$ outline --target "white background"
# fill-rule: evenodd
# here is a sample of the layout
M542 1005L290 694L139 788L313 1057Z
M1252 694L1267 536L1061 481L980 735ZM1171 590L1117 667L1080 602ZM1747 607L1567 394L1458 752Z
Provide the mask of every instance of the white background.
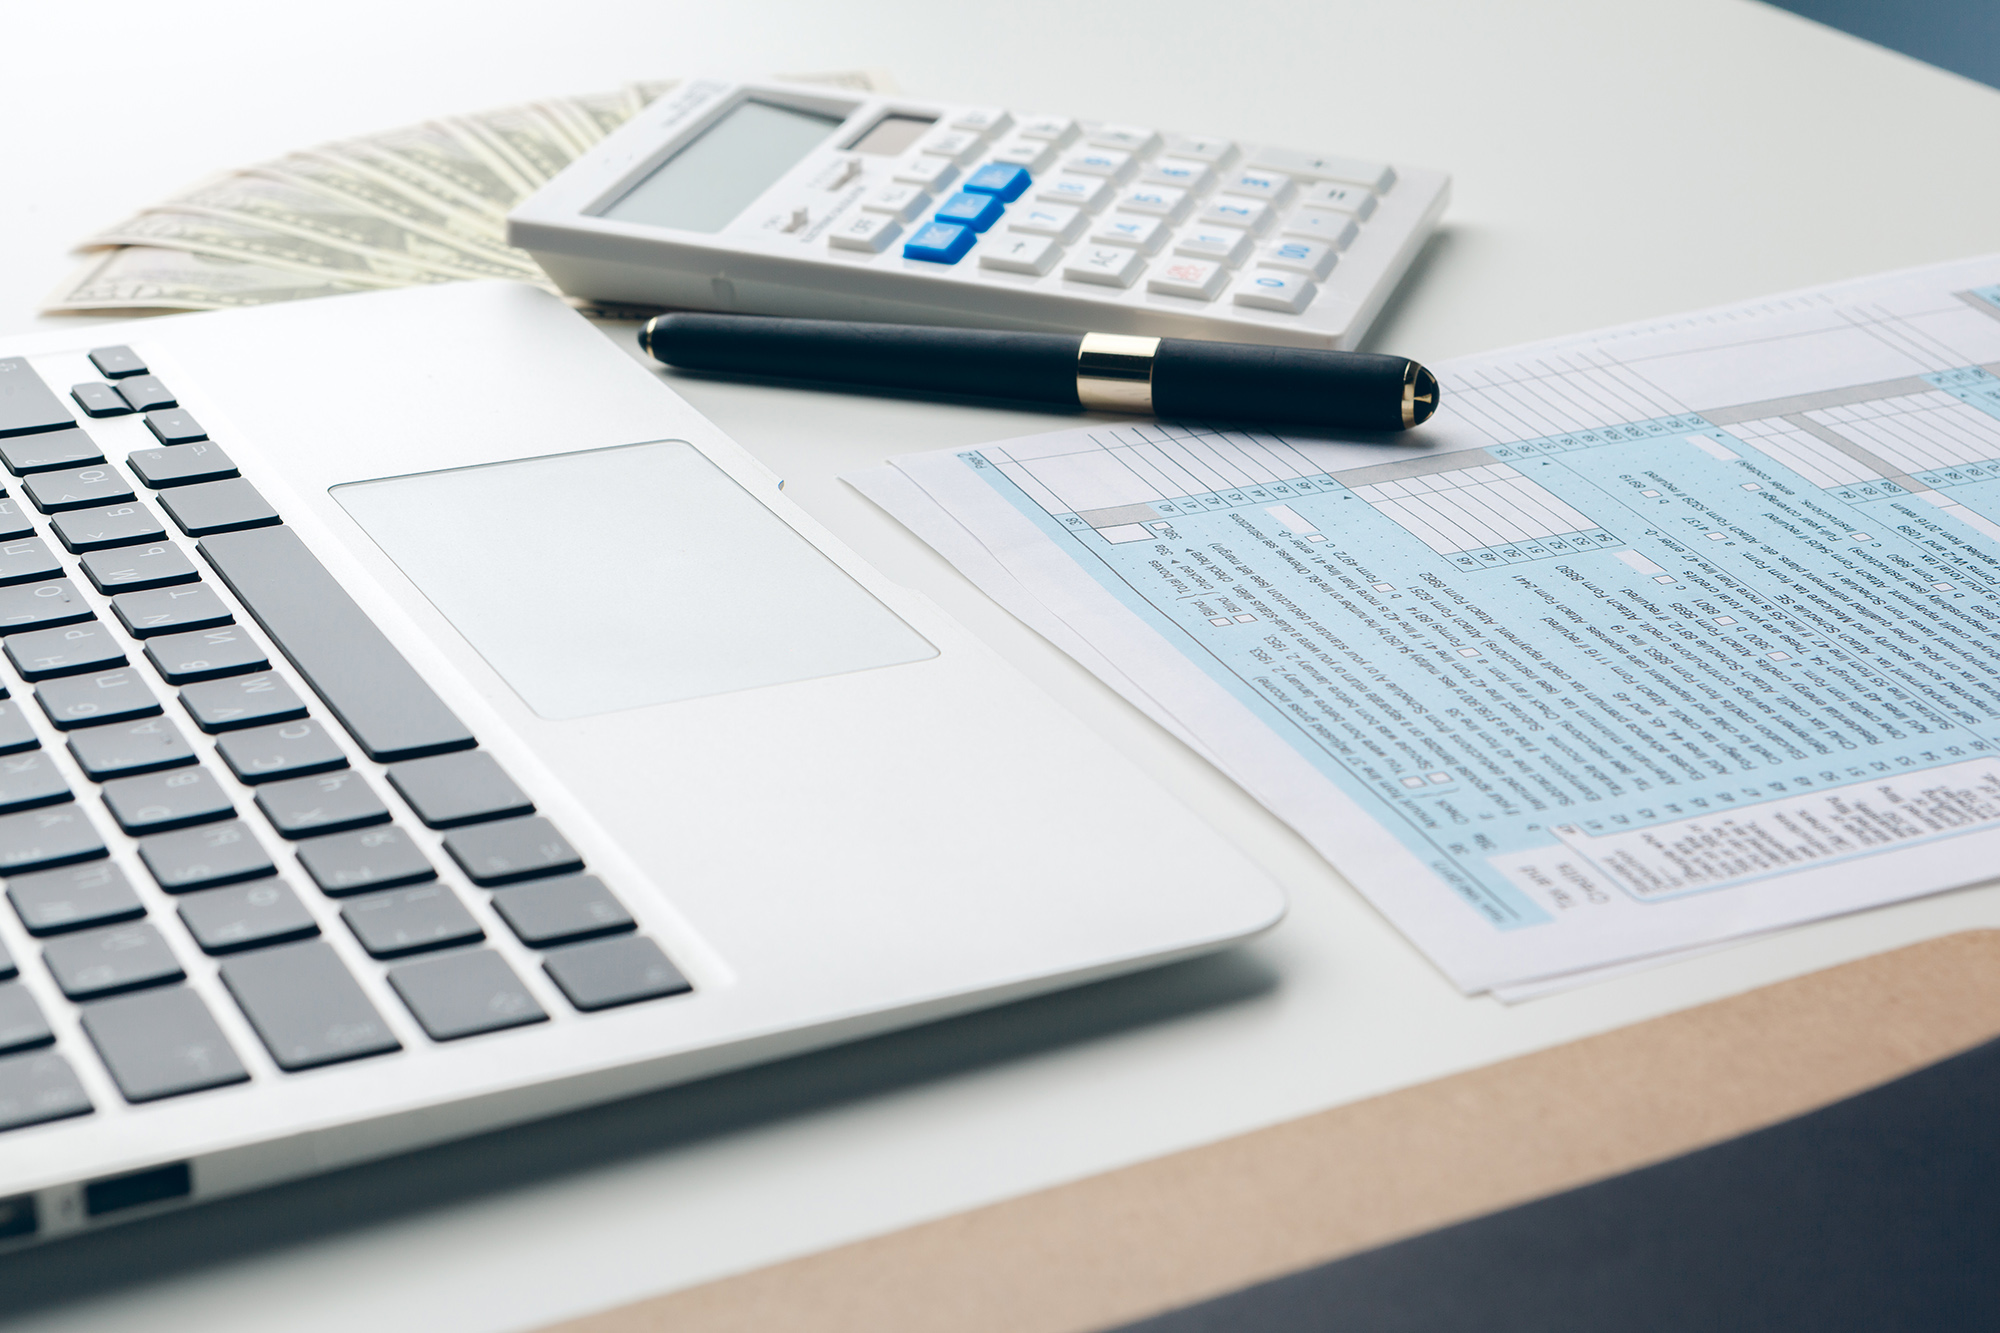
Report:
M671 0L307 5L11 0L0 20L0 333L35 327L34 306L70 269L69 244L209 173L329 139L464 110L674 74L881 67L911 94L1151 124L1439 167L1456 176L1446 226L1370 345L1430 359L2000 248L2000 94L1745 0L1374 1L1017 0L947 7L934 0ZM1460 997L1309 850L1208 768L1006 615L833 477L900 451L960 446L1072 423L1052 414L672 377L677 388L790 481L787 491L894 576L931 594L1260 860L1293 894L1294 915L1274 936L1235 954L621 1105L0 1261L0 1325L25 1330L516 1330L869 1234L1549 1044L1926 936L2000 921L2000 893L1982 888L1813 927L1515 1008Z

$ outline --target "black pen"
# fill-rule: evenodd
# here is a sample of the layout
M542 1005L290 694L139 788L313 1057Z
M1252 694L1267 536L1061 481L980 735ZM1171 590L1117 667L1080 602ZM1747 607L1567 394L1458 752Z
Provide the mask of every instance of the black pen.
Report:
M1114 334L1054 334L703 313L670 313L651 319L638 334L641 347L662 363L688 369L1005 398L1176 418L1382 430L1405 429L1424 422L1436 409L1440 390L1433 374L1415 361L1392 355Z

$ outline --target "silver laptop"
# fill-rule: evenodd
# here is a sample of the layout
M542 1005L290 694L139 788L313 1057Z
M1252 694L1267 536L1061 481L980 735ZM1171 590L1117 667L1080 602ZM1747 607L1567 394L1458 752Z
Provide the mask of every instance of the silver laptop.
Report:
M778 479L559 301L524 285L467 283L0 340L0 635L0 875L0 1246L24 1245L1219 947L1272 926L1284 902L1258 870L928 602L876 574L780 494Z

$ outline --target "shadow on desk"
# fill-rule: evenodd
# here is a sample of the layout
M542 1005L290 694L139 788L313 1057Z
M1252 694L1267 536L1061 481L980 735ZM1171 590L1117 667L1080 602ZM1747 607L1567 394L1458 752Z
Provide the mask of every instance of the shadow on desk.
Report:
M822 1051L61 1241L0 1258L0 1283L10 1316L24 1316L85 1294L94 1297L163 1278L184 1279L206 1265L243 1259L637 1157L665 1151L1245 1002L1275 991L1279 979L1265 962L1239 949Z

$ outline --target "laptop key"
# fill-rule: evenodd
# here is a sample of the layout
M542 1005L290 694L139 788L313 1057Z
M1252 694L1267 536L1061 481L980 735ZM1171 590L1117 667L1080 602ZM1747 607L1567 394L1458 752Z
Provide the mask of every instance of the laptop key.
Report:
M125 647L101 621L92 621L70 626L7 634L4 641L4 655L25 680L32 682L118 667L126 663Z
M88 353L89 359L107 379L119 379L147 373L147 366L127 345L113 345L94 349Z
M153 717L141 721L86 728L69 733L66 746L88 777L97 782L196 764L198 756L173 722L165 717Z
M548 1020L548 1016L499 955L486 948L402 965L388 970L387 979L433 1041L445 1041Z
M220 970L223 981L278 1065L289 1072L399 1050L401 1045L330 946L322 940L312 940L248 953L225 962Z
M12 439L0 439L0 463L17 476L104 462L104 456L95 441L80 428Z
M89 418L106 418L131 414L132 410L110 384L101 382L84 382L72 386L70 393L72 398Z
M128 667L94 674L45 681L35 686L35 698L54 725L64 731L84 726L104 724L159 714L163 710L138 672Z
M546 817L534 816L465 828L451 833L444 839L446 850L476 884L488 886L579 871L584 867L581 857Z
M440 829L533 813L534 803L485 751L471 750L414 760L389 768L387 778L428 827Z
M183 970L158 930L150 922L140 921L55 938L43 947L43 959L61 991L70 999L81 1001L184 979Z
M160 503L188 536L195 537L232 532L279 524L281 520L276 512L252 485L239 477L178 487L160 492Z
M65 779L45 751L35 750L0 758L0 813L9 813L67 802L74 799Z
M282 880L264 879L249 884L211 889L185 895L178 902L178 914L200 947L208 954L219 955L315 936L320 932L316 921Z
M23 357L0 358L0 437L6 437L55 431L75 427L74 418Z
M0 633L77 623L95 618L95 612L69 579L59 578L25 586L0 587Z
M275 674L267 672L193 684L180 689L180 700L202 730L212 734L305 717L307 709L287 682Z
M5 980L18 975L18 969L6 947L4 941L0 941L0 980Z
M544 961L544 969L575 1007L586 1012L691 991L691 984L651 940L640 936L627 936L568 946L550 953Z
M266 670L270 664L262 648L240 627L230 626L152 638L145 643L145 655L170 685L177 685Z
M9 541L23 539L34 535L35 529L31 521L23 514L16 501L9 499L0 499L0 540Z
M177 398L158 377L148 374L122 378L115 385L120 395L134 411L143 412L179 406Z
M35 1052L0 1059L0 1132L93 1112L94 1106L63 1055L55 1052Z
M136 1104L249 1081L249 1075L198 994L184 985L161 992L106 1001L86 1007L81 1024L126 1101Z
M196 766L110 780L102 785L103 799L123 831L134 838L232 818L235 812L232 800L207 769Z
M14 875L106 857L107 850L84 811L73 803L0 816L0 874Z
M143 503L116 504L60 513L50 525L56 537L72 553L100 552L119 547L161 542L167 533L158 519Z
M147 911L118 865L106 860L13 877L7 881L6 894L29 933L39 937L137 919Z
M258 787L254 801L283 837L294 840L390 822L391 815L360 774L348 770L269 783Z
M484 939L484 931L447 885L435 884L412 888L382 891L353 898L341 908L341 916L370 955L385 959Z
M318 720L306 719L230 733L219 739L216 749L235 776L248 785L305 776L347 768L350 761Z
M122 473L107 465L38 472L23 480L22 491L41 512L47 514L106 505L134 499L134 490Z
M0 984L0 1054L11 1054L19 1051L52 1044L54 1035L39 1007L25 985L15 982Z
M207 537L199 544L202 553L372 760L389 763L475 746L472 735L291 529L278 527Z
M145 414L146 424L151 432L164 445L180 445L208 439L206 431L186 409L177 407L161 410L150 411Z
M100 592L110 594L157 589L198 582L201 575L183 549L171 542L157 542L152 544L126 545L116 549L90 551L81 562L83 571ZM211 591L208 596L215 607L220 607L220 602Z
M138 846L141 859L163 891L174 894L257 879L276 874L276 868L246 823L239 819L145 838Z
M112 608L120 623L134 636L142 639L161 634L183 632L233 623L233 614L212 588L204 584L118 593L112 600Z
M0 755L12 754L27 750L39 748L41 742L22 711L18 701L0 701Z
M221 448L212 442L205 441L132 452L127 457L127 464L146 486L157 489L236 477L239 473L235 464Z
M390 825L306 840L297 849L298 860L321 891L331 898L436 879L435 869L402 829Z
M0 544L0 586L47 580L63 573L60 562L39 537Z
M635 929L634 919L595 875L572 875L499 889L492 896L492 904L523 944L543 948Z

